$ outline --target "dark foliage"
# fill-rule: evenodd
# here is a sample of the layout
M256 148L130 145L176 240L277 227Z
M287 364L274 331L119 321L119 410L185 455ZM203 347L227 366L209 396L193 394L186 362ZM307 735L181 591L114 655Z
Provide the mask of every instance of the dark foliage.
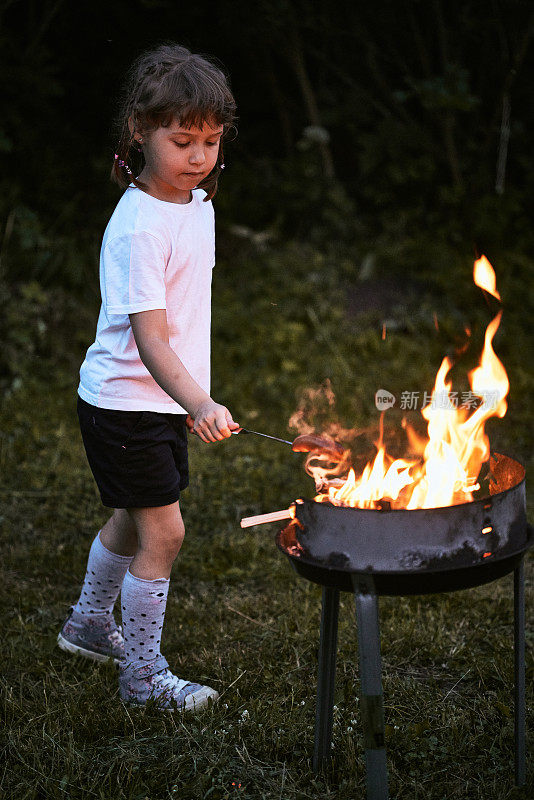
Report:
M280 236L374 251L379 257L407 241L412 255L402 267L415 270L436 239L492 254L504 249L522 251L533 245L528 211L534 199L534 170L530 144L533 115L530 87L534 64L531 42L534 31L534 11L525 0L433 2L381 0L373 4L287 0L177 5L173 0L146 0L68 3L63 0L11 0L0 11L0 77L5 109L0 127L1 173L2 267L12 281L29 277L79 288L94 274L100 236L118 195L107 179L115 145L110 133L123 75L134 56L147 47L169 38L218 57L229 70L239 106L240 135L226 153L227 170L218 202L220 230L235 225Z

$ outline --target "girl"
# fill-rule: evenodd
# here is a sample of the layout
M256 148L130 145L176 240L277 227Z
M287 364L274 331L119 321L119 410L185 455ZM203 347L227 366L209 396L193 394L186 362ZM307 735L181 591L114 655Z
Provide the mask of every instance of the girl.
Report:
M112 656L119 665L119 691L123 701L143 706L151 698L163 710L198 708L219 696L215 690L176 677L160 650L170 571L185 536L178 498L188 484L187 428L207 443L222 440L239 428L228 409L212 400L209 393L211 271L214 265L214 220L211 202L223 164L222 139L234 123L235 103L224 74L209 60L173 43L142 54L132 66L121 114L121 133L111 177L125 189L105 231L100 258L101 307L96 334L80 370L78 413L85 449L104 504L115 511L92 543L83 587L57 638L61 649L100 661ZM121 592L122 630L114 622L113 605Z

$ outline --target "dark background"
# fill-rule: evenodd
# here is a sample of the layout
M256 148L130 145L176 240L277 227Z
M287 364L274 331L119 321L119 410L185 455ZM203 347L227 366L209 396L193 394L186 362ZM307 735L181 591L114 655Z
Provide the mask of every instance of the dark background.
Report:
M487 424L492 449L518 458L526 467L528 520L534 520L534 279L532 120L534 5L531 0L385 0L341 2L254 0L231 2L0 0L0 447L0 609L4 648L0 684L0 714L5 721L0 795L24 800L67 797L71 800L231 800L324 798L350 800L365 794L354 611L350 594L342 600L332 772L320 777L310 773L321 589L296 577L273 543L275 525L241 530L240 518L284 508L294 498L315 493L299 456L277 442L239 435L211 448L190 436L191 482L182 507L187 532L167 610L165 653L176 673L218 688L224 700L205 716L184 720L155 712L123 713L117 702L114 670L71 661L56 648L57 633L84 573L90 543L106 518L83 451L75 410L79 367L94 336L99 301L98 260L102 233L121 192L108 178L116 145L112 123L124 71L139 52L168 38L219 58L229 71L238 104L239 136L225 148L226 169L216 198L217 264L213 277L212 396L230 409L241 426L288 439L297 433L287 425L297 408L305 410L314 431L334 423L366 433L354 439L355 464L375 456L379 416L374 402L376 390L430 392L444 354L455 358L454 389L466 389L466 373L478 360L487 325L498 307L472 283L473 256L483 251L494 265L505 313L493 344L510 377L509 413ZM513 789L512 576L477 589L434 596L380 599L391 795L401 800L525 800L534 796L532 758L524 791ZM527 601L527 708L532 714L534 605ZM387 451L400 454L402 412L398 404L385 417ZM337 397L333 408L317 391L327 381ZM526 563L527 598L532 596L532 552Z
M532 248L531 212L534 186L534 162L531 155L534 12L530 1L514 0L336 2L285 0L186 3L158 0L71 2L64 0L4 0L0 14L0 78L3 100L0 127L0 221L2 277L7 281L36 280L43 286L58 284L78 291L94 281L101 234L120 192L107 180L114 150L112 123L124 72L137 53L168 38L219 58L228 70L238 103L239 137L227 147L227 168L217 201L220 238L235 224L279 240L302 239L327 249L334 246L362 257L369 249L385 265L392 250L403 253L405 271L413 271L443 245L496 257L504 250L527 252ZM307 127L313 126L326 141L317 141Z

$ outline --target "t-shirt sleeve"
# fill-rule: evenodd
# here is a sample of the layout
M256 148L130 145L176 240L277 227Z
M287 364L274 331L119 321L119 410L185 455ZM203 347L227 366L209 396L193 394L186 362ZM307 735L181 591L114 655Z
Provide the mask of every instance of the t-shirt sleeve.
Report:
M101 275L101 288L103 304L108 314L127 314L150 310L166 308L165 272L167 259L162 243L154 236L147 232L141 231L133 234L116 236L107 243L102 254Z

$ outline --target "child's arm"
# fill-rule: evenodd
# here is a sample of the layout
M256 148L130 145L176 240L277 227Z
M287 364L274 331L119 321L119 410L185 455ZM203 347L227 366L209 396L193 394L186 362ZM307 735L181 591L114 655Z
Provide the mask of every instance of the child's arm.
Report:
M142 362L157 382L169 396L187 410L194 421L193 430L204 442L212 442L229 437L232 431L241 427L232 418L230 411L225 407L215 402L194 380L169 344L166 313L163 309L133 313L129 315L133 333Z

